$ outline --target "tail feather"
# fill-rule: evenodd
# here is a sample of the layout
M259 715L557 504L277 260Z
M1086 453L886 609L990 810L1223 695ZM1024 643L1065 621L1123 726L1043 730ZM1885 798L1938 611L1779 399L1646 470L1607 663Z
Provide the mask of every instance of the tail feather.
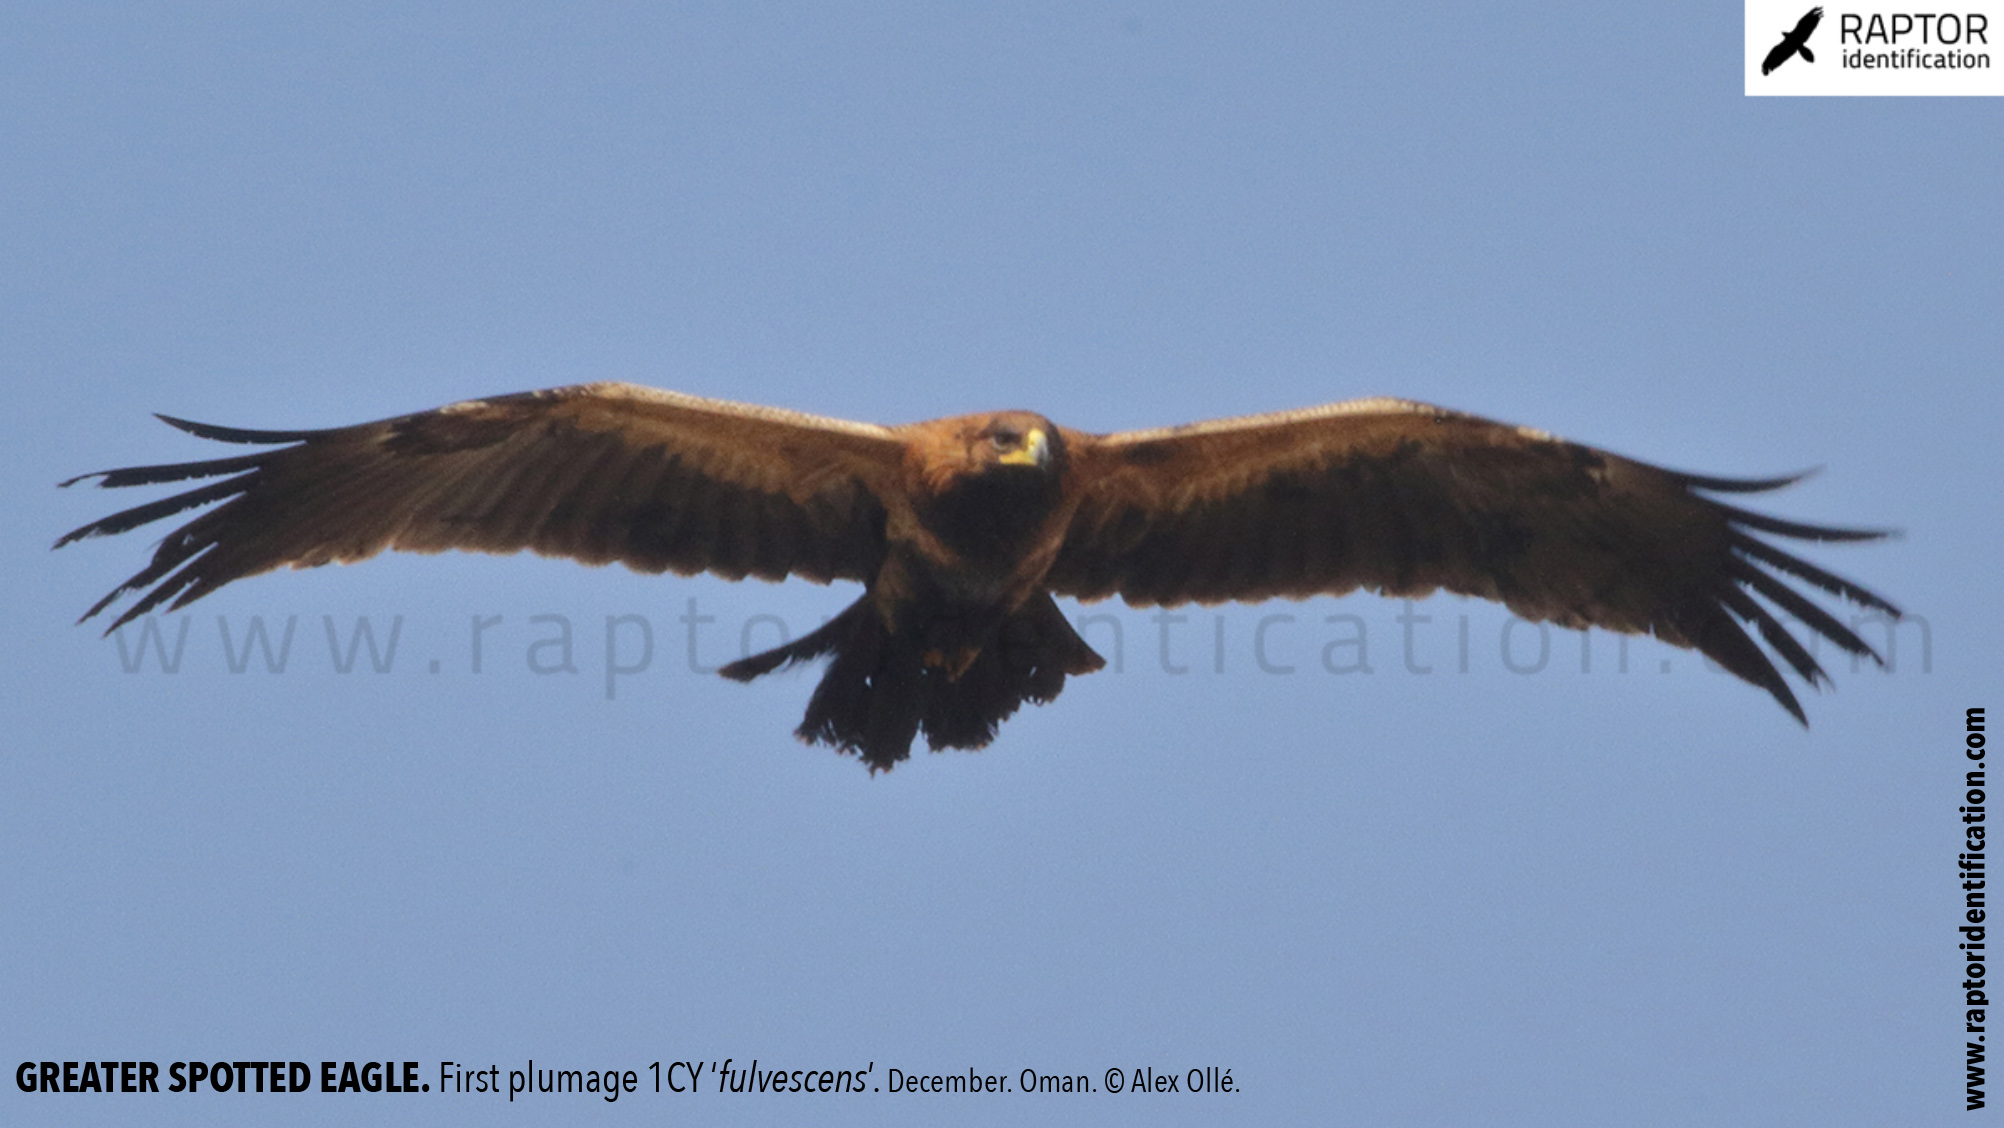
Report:
M833 655L795 734L803 740L859 755L872 771L887 770L908 757L911 744L922 729L932 749L981 748L992 741L1001 723L1026 701L1045 703L1059 695L1067 676L1100 669L1105 661L1080 639L1047 593L1009 615L983 644L975 661L957 679L924 662L918 631L890 632L868 594L818 630L793 642L722 668L721 674L744 682L785 666Z
M1031 601L1002 623L996 638L958 680L936 678L922 726L933 748L982 748L992 741L1002 723L1026 701L1042 705L1058 697L1068 676L1093 672L1105 666L1104 660L1079 637L1047 593Z

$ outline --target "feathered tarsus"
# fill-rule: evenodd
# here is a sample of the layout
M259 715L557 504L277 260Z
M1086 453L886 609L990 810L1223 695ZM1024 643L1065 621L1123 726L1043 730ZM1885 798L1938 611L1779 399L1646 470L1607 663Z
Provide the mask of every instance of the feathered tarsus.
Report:
M1756 536L1818 541L1872 540L1884 533L1819 527L1748 512L1710 496L1775 490L1796 478L1726 479L1671 472L1537 432L1408 401L1377 399L1158 430L1090 436L1026 412L987 413L896 427L860 424L619 384L596 384L489 398L348 428L257 432L161 418L201 438L268 447L232 458L84 474L111 488L203 480L199 487L83 525L56 543L122 532L199 506L219 503L166 536L147 566L89 609L86 619L136 592L112 628L160 607L179 608L227 583L273 569L360 560L384 550L533 552L651 571L862 582L863 596L819 632L723 669L742 681L796 661L829 660L799 736L859 754L874 769L892 767L920 731L934 748L984 746L1020 703L1056 698L1066 678L1103 665L1060 614L1051 597L1120 598L1139 606L1338 594L1361 588L1412 598L1440 589L1497 601L1525 620L1644 633L1699 650L1805 719L1794 692L1746 627L1810 685L1829 679L1782 616L1853 654L1878 657L1859 636L1790 582L1896 617L1891 603Z

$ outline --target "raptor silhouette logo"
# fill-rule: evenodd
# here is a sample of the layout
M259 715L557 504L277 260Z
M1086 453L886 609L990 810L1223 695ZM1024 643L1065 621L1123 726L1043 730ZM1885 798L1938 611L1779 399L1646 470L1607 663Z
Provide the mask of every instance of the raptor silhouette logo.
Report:
M1767 75L1785 63L1798 52L1806 62L1815 63L1814 56L1807 46L1807 42L1819 24L1824 10L1819 6L1812 9L1801 18L1792 30L1785 32L1781 41L1769 51L1762 64L1762 74Z

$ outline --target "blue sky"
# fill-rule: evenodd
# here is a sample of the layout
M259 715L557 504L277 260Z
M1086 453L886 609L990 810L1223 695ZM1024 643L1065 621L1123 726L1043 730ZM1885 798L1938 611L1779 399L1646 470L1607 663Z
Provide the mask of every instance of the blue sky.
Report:
M1740 8L1507 10L1488 5L532 6L435 4L263 9L219 5L17 6L0 18L0 464L8 490L0 651L0 1047L23 1059L394 1060L639 1071L674 1060L908 1073L1232 1069L1234 1095L632 1097L586 1113L587 1098L29 1095L0 1086L0 1119L46 1123L548 1123L677 1115L711 1123L1946 1124L1963 1097L1956 872L1962 710L1996 701L2000 533L1994 479L2004 298L1998 106L1980 101L1742 98ZM1758 507L1795 519L1904 529L1902 540L1807 553L1913 611L1888 674L1838 661L1804 732L1764 695L1654 641L1569 633L1540 637L1484 604L1350 599L1189 612L1177 623L1109 603L1088 636L1124 661L1017 718L984 753L924 756L884 777L789 737L813 682L801 674L740 686L703 674L776 616L796 635L847 604L852 591L642 576L531 558L405 557L246 581L191 608L180 668L124 670L118 645L71 621L147 552L150 535L46 548L124 497L52 485L84 470L213 454L147 412L253 427L336 426L492 393L610 378L885 423L1020 406L1087 430L1119 430L1392 393L1528 424L1665 465L1735 476L1826 469ZM253 618L296 631L284 673L229 667ZM608 620L646 619L652 660L606 687ZM386 672L335 661L361 616L399 644ZM640 627L614 632L612 663L641 666Z

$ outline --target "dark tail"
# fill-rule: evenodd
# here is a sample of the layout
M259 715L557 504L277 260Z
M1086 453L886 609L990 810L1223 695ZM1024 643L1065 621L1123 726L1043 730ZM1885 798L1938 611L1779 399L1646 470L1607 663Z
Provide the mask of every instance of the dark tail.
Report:
M719 671L726 677L745 682L779 668L832 655L831 662L811 698L797 737L859 755L872 771L887 770L908 757L912 741L922 728L932 749L981 748L993 739L1001 723L1026 701L1045 703L1060 695L1067 675L1090 673L1105 663L1076 633L1048 594L1038 595L1005 619L959 679L949 679L940 667L924 665L918 629L890 633L867 594L830 622L799 640L730 665Z

